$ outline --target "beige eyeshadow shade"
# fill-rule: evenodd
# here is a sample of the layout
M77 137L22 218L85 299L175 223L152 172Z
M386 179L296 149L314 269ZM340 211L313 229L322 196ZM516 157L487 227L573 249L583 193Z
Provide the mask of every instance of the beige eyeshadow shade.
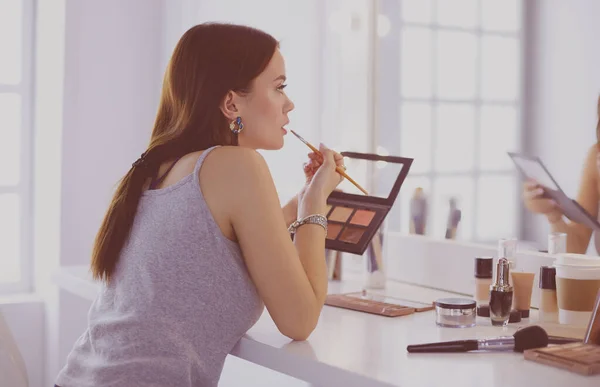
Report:
M353 210L352 208L342 207L335 207L333 211L329 217L329 220L333 221L342 222L346 222L350 215L352 214Z
M371 222L375 216L375 212L368 210L357 210L353 216L350 223L352 224L364 226L368 226Z
M327 239L334 240L336 239L342 229L343 225L334 223L329 223L327 227Z
M355 244L359 242L365 230L364 228L360 228L351 226L347 226L342 233L339 238L339 240L340 240L347 243L351 243Z

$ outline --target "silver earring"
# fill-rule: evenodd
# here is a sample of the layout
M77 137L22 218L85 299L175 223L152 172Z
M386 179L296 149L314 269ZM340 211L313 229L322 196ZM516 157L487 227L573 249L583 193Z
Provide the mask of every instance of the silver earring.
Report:
M235 134L239 134L243 129L244 128L244 124L242 122L241 117L238 116L237 118L230 123L229 127L231 131ZM236 127L237 125L237 129Z

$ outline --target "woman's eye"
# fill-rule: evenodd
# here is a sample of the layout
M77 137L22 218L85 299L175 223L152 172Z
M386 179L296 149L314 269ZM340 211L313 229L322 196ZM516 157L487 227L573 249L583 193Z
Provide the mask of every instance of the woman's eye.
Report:
M287 88L287 84L283 84L279 86L276 88L280 91L284 91L282 90L285 89L286 86Z

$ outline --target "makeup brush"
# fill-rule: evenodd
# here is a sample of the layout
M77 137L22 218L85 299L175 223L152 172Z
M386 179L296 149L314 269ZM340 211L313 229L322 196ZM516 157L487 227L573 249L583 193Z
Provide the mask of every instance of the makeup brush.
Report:
M549 338L545 330L539 326L534 325L519 330L512 336L507 336L490 339L468 340L464 340L412 345L407 346L407 351L413 353L454 352L466 352L480 350L498 351L505 350L512 350L515 352L523 352L524 350L543 347L547 347Z
M368 192L349 176L347 174L344 169L340 167L336 167L336 171L345 178L358 188L361 191L366 195L368 195ZM299 135L293 130L290 130L292 134L293 134L301 141L305 144L314 152L318 155L322 157L324 157L323 156L319 150Z

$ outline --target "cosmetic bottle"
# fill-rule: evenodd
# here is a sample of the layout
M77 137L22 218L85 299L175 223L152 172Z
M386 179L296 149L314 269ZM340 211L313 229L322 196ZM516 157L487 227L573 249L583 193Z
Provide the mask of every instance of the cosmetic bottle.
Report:
M516 253L518 241L516 238L504 238L499 240L498 245L498 250L497 250L499 258L505 258L509 261L510 269L513 270L517 268L517 262Z
M510 317L513 295L513 289L509 282L510 274L510 264L507 258L501 257L498 261L496 268L496 274L494 282L490 287L490 301L489 305L490 309L490 317L493 326L505 326L508 322Z
M556 232L552 232L548 234L548 254L562 254L566 253L567 235L566 233Z
M383 245L382 247L383 239L383 233L380 230L373 238L367 250L367 270L365 287L372 289L384 289L386 286L386 276L383 265Z
M474 297L477 304L477 316L484 317L489 317L489 291L492 284L493 272L493 257L476 257L474 262L475 290Z
M556 272L556 268L549 266L540 266L539 285L540 291L539 314L539 321L548 322L558 322L558 306L557 302L556 279L555 280Z

